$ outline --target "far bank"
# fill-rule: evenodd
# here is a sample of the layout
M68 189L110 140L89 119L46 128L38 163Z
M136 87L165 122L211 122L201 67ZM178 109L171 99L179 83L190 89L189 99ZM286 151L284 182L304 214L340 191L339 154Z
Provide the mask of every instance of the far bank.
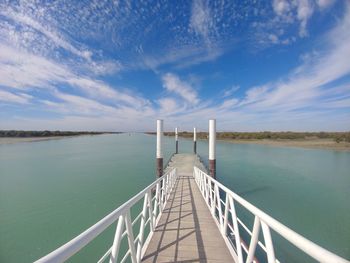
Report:
M342 151L350 151L350 132L217 132L217 140L239 144L255 144L279 147L296 147L316 149L324 149ZM179 137L191 139L193 136L193 132L178 132ZM207 132L197 132L197 139L201 139L205 140L209 137ZM164 132L164 136L174 136L174 132ZM153 132L148 134L154 134Z

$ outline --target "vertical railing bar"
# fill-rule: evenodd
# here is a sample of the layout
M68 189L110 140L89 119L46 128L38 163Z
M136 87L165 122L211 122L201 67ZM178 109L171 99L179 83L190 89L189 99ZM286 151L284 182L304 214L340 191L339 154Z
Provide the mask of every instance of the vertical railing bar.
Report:
M204 176L202 172L203 171L199 171L201 183L202 183L202 193L204 194L205 193L205 189Z
M210 204L211 212L212 213L213 200L212 199L211 183L211 180L208 178L207 177L208 181L207 190L208 192Z
M233 198L230 194L229 199L231 210L231 215L233 223L234 232L236 245L237 254L239 262L239 263L243 263L243 258L241 245L241 241L240 237L239 228L237 220L236 210L234 204Z
M208 184L209 186L209 181L208 177L205 177L205 181L206 191L208 201L208 205L210 202L209 191Z
M163 205L164 188L164 178L162 178L160 186L160 210L162 214L164 208Z
M160 204L160 196L161 194L160 183L159 181L156 185L156 204L154 208L154 214L156 219L157 217L157 210L159 206L159 208L160 214L162 211Z
M148 206L150 221L150 228L151 232L154 232L155 225L155 221L153 217L152 210L153 210L151 198L150 197L151 192L149 189L149 194L147 196L148 202Z
M141 260L141 254L143 243L143 239L145 223L145 219L147 212L147 211L148 193L146 193L144 197L144 201L143 205L141 221L139 231L139 238L137 244L138 242L137 251L137 262L140 262Z
M227 236L227 230L228 218L229 206L228 195L226 192L225 201L225 206L224 217L224 221L223 225L222 232L224 236Z
M275 257L273 244L269 227L268 226L263 220L259 220L261 221L261 225L263 233L265 244L265 246L267 250L267 255L268 263L275 263Z
M110 263L116 263L118 258L119 251L121 240L124 224L124 215L120 215L118 220L118 224L117 225L114 239L111 251Z
M215 213L216 213L215 209L216 203L216 192L215 183L213 188L213 183L210 179L210 188L211 204L211 209L212 215L213 215L215 219L216 217ZM213 190L214 187L214 192Z
M167 175L166 180L166 186L165 190L166 188L165 197L164 204L166 205L169 194L169 175Z
M136 253L135 249L134 238L133 231L132 227L131 222L130 210L128 210L126 214L125 221L127 233L128 241L130 252L132 263L137 263Z
M220 198L220 194L219 190L220 190L217 184L215 182L216 194L216 198L218 206L219 216L220 227L222 230L223 226L222 211L222 209L220 201L221 200Z
M247 256L246 263L249 263L253 262L254 257L256 248L258 242L260 229L260 219L256 216L255 216L253 228L251 239Z
M206 202L209 206L209 201L207 187L207 179L208 178L204 177L204 185L205 199Z

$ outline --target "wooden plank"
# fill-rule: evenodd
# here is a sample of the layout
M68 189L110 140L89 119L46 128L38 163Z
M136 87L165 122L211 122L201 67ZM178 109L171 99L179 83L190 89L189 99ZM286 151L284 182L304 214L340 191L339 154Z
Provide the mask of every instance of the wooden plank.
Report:
M196 155L188 154L178 154L174 156L168 166L177 168L179 177L174 190L171 195L165 208L162 216L156 228L153 236L147 248L144 256L141 262L211 262L215 263L224 262L233 262L233 259L205 202L192 176L193 166L196 165L205 170L205 168Z

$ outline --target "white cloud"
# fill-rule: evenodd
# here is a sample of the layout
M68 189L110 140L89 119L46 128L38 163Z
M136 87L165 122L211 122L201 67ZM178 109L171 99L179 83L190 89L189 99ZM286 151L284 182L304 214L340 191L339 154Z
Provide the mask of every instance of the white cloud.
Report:
M261 100L261 98L265 96L265 95L268 91L268 86L266 85L262 86L260 86L251 88L247 90L245 95L246 95L245 99L242 102L242 104L245 104L254 103L260 100Z
M334 2L334 0L272 0L272 6L276 16L272 18L270 22L264 25L265 30L269 27L276 30L273 35L278 36L283 34L277 34L281 27L282 26L288 27L296 22L300 23L299 24L299 30L298 35L302 38L307 36L308 34L307 26L310 19L317 10L316 7L320 10L324 10L330 7ZM270 43L277 44L287 44L294 41L289 38L284 38L284 40L276 41L274 37Z
M162 79L163 81L163 86L167 91L172 92L180 96L186 101L193 105L199 103L199 99L197 93L191 86L191 85L183 81L177 76L171 73L166 73L168 74L163 75Z
M257 88L252 88L247 91L246 103L254 102L250 107L251 110L282 110L280 109L290 110L299 109L305 107L316 107L322 102L325 92L328 94L327 99L333 96L331 92L333 87L332 82L340 79L350 74L350 63L347 61L350 56L350 30L350 8L348 8L343 19L326 37L327 46L326 51L313 53L312 58L309 58L284 80L273 82ZM350 106L346 104L347 100L339 104L349 108Z
M202 37L209 46L210 44L210 40L211 28L213 25L210 8L209 7L208 2L207 2L203 0L194 0L192 4L191 16L190 21L190 28L193 29L196 33Z
M121 71L123 68L122 64L118 61L110 61L106 60L108 61L101 61L95 62L97 61L91 61L88 65L88 70L89 70L95 74L98 75L108 75L116 73Z
M307 34L307 30L306 28L308 20L312 15L314 11L313 5L311 1L312 0L298 0L297 3L297 17L300 21L300 29L299 34L301 37L305 37Z
M232 8L233 3L215 5L210 8L208 1L199 0L192 3L180 5L175 9L168 5L164 5L159 3L143 2L142 8L132 8L129 2L100 1L78 2L53 1L45 4L35 1L25 1L0 3L0 12L5 19L2 19L0 26L0 37L5 35L11 43L33 53L50 58L59 59L69 62L69 56L74 55L75 63L80 62L80 69L84 68L95 74L100 75L115 73L121 70L149 67L153 69L165 64L169 64L180 67L214 60L223 53L225 49L231 48L232 38L227 29L221 28L219 23L225 22L224 6ZM178 16L184 18L177 21L173 19ZM110 61L106 56L116 58Z
M326 8L333 4L335 1L336 0L316 0L317 5L322 9Z
M91 49L82 44L68 35L65 28L59 28L56 23L49 21L50 17L47 10L34 4L34 7L30 6L24 7L27 5L22 3L25 6L19 7L4 6L0 4L0 15L4 17L4 22L0 27L0 39L2 39L13 47L20 48L34 54L56 60L59 59L71 63L70 59L67 59L67 53L76 57L74 61L76 67L80 69L96 75L107 75L121 71L123 67L120 61L103 58L101 51ZM28 10L35 10L34 13L28 12Z
M220 109L229 109L238 104L239 100L235 98L231 98L233 99L228 99L223 102L220 107Z
M276 14L282 21L286 23L290 23L294 20L298 20L300 24L299 33L299 37L303 37L307 36L307 23L309 19L314 13L314 5L313 0L293 0L295 1L287 0L274 0L272 5L274 10Z
M160 108L159 112L161 112L163 114L167 114L171 113L172 114L178 111L179 109L179 105L177 105L176 100L175 100L171 98L161 98L163 99L159 99L158 102L160 106Z
M67 41L61 36L52 28L49 28L46 24L45 26L39 23L30 17L20 12L16 12L9 8L4 10L0 11L0 14L15 21L16 22L30 27L34 29L44 35L48 38L58 47L60 47L72 53L73 54L83 58L87 60L91 60L92 53L89 49L82 50L78 49Z
M279 15L282 15L290 10L290 2L289 4L288 0L273 0L273 8L275 12Z
M104 99L112 100L116 103L125 103L133 106L137 108L146 105L148 101L134 94L119 91L100 80L95 80L83 75L74 72L74 69L70 69L68 66L62 65L39 56L27 53L27 52L12 48L8 46L0 44L0 48L2 51L0 54L0 85L7 87L26 90L30 88L51 89L58 84L67 84L77 88L82 91L87 95Z
M236 91L240 89L240 86L236 85L233 85L232 87L223 91L223 97L229 97L235 93Z
M214 48L209 48L206 46L204 46L200 43L193 45L187 45L179 47L173 47L158 55L144 55L142 63L140 65L136 65L142 67L146 66L147 68L156 69L161 66L166 65L173 66L178 69L185 68L205 62L213 61L223 54L224 49L217 46Z
M115 113L116 112L116 108L109 106L107 106L95 101L96 100L89 99L79 96L69 94L56 91L55 93L55 97L68 103L64 105L65 108L69 108L70 111L74 111L79 113L80 114L86 114L93 115L98 114L98 115Z
M270 41L274 44L278 43L279 41L278 36L274 34L270 34L268 37Z
M28 95L29 94L20 93L16 94L14 93L1 90L0 91L0 101L12 103L27 104L29 103L32 96Z

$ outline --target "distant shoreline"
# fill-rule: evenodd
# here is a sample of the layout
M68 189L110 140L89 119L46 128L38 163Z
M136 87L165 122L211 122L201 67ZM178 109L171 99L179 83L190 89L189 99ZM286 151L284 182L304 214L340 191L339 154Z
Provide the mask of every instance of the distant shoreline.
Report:
M47 136L43 135L29 136L27 133L26 136L0 136L0 145L11 144L26 142L37 142L42 141L55 140L71 138L85 136L92 136L108 134L118 134L121 132L97 132L93 133L85 132L81 132L73 133L72 131L72 134L66 135L49 135Z
M292 147L312 149L320 149L342 151L350 151L350 143L348 140L344 140L349 133L319 133L313 134L309 133L305 133L305 138L300 138L304 133L293 133L283 132L281 133L268 133L272 135L287 136L295 136L295 138L276 138L270 139L264 138L260 139L256 138L251 138L247 139L241 138L233 138L222 136L226 134L224 133L217 133L217 140L223 142L238 144L250 144L263 145L277 147ZM267 133L226 133L230 135L235 134L239 136L261 136ZM193 137L193 133L183 132L184 133L179 133L179 137L190 139L194 138ZM197 133L198 140L207 140L207 133ZM175 133L171 132L164 132L165 136L173 137ZM328 138L319 138L316 136L320 134L328 136ZM337 142L336 136L343 136L343 138ZM155 133L147 133L151 134L155 135Z
M226 142L236 144L250 144L263 145L277 147L292 147L314 149L322 149L342 151L350 151L350 143L342 141L341 142L337 142L332 139L326 138L328 139L228 139L218 138L217 140L221 142ZM83 134L59 136L53 136L31 137L0 137L0 145L20 143L23 142L36 142L41 141L54 140L77 137L90 135L92 136L96 135L109 134L107 133L100 133L96 134ZM187 136L181 136L179 137L190 139L192 139ZM203 137L198 140L205 140ZM172 136L171 134L166 136ZM153 133L147 133L150 134L155 134Z
M350 142L340 142L338 143L331 139L321 139L299 140L270 140L266 139L260 140L246 140L220 139L217 141L222 141L237 144L251 144L264 145L276 147L294 147L298 148L317 149L335 150L340 151L350 151Z
M81 136L84 136L82 135L76 135L72 136L57 136L39 137L0 137L0 145L8 144L12 144L24 142L34 142L52 140L57 140L61 139L70 138Z
M103 131L99 132L91 131L65 131L55 130L57 131L49 130L0 130L0 145L7 144L11 144L23 142L33 142L59 139L70 138L80 136L96 135L109 134L118 134L122 132L113 132Z

